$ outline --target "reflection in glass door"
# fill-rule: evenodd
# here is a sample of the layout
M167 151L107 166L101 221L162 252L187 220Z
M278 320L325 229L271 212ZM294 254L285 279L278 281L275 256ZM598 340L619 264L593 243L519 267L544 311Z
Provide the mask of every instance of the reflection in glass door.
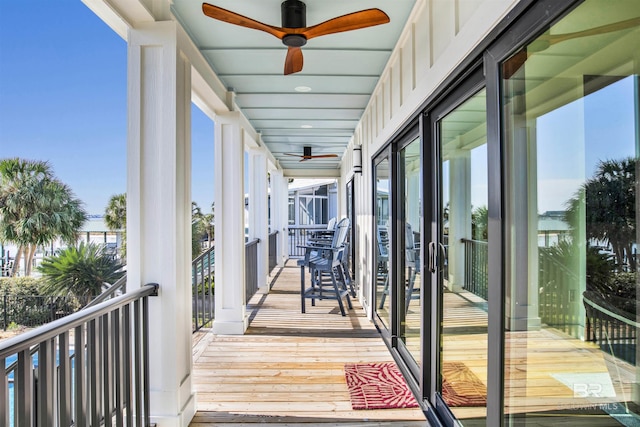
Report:
M375 166L375 181L376 185L375 190L376 197L375 218L376 242L376 312L379 320L388 332L390 328L391 281L390 268L390 178L389 159L384 159Z
M486 407L488 320L487 314L488 260L488 237L487 232L488 208L487 134L486 129L486 93L483 89L447 114L437 124L439 140L441 200L439 216L439 235L431 246L432 253L439 259L436 279L440 290L441 323L440 340L441 348L440 381L442 398L464 426L485 425Z
M421 314L422 303L421 294L422 285L421 272L420 242L421 230L421 186L422 178L420 162L421 160L420 139L416 138L400 150L400 177L399 181L400 189L401 217L404 223L404 233L401 231L397 233L402 242L400 247L405 249L400 252L403 257L403 264L400 271L402 278L398 291L398 302L402 305L398 308L399 326L400 324L399 337L413 360L413 363L421 364L420 350Z
M504 410L505 424L525 427L567 425L640 426L640 344L640 279L638 261L640 205L637 198L640 148L640 65L637 46L640 39L640 1L616 2L612 9L609 2L586 0L503 64L501 87L505 150L509 163L505 181L506 196L512 201L506 205L506 254L504 324L505 356ZM565 32L568 27L593 36L540 48L553 35Z
M350 231L347 237L347 267L353 278L355 275L354 267L355 253L355 248L356 244L355 235L356 230L354 200L354 183L353 178L347 183L346 192L347 201L346 202L347 218L349 218L351 225Z

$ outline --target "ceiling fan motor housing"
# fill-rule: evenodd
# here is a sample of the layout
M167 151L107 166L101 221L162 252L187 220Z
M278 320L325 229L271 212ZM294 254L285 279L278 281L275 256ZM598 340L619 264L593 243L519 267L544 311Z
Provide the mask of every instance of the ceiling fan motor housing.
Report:
M305 157L309 157L312 156L312 150L310 146L304 146L303 149L303 154Z
M281 5L282 27L285 28L306 28L306 5L302 1L296 0L286 0ZM283 44L289 47L301 47L305 45L307 41L306 37L300 34L287 34L282 39Z
M282 27L287 28L302 28L306 27L306 5L302 1L296 0L285 0L281 5Z

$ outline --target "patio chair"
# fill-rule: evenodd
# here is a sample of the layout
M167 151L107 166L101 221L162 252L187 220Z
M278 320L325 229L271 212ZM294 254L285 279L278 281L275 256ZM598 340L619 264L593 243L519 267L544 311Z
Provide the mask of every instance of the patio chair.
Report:
M378 249L377 270L377 281L382 281L383 290L379 305L379 310L384 307L385 300L389 292L389 273L388 269L389 255L389 245L388 232L386 228L382 228L378 225L377 230L377 245Z
M345 253L345 242L350 226L349 218L343 218L336 226L332 241L329 245L305 245L305 259L298 263L302 266L301 275L301 302L302 314L306 311L305 300L310 298L314 306L316 299L337 299L342 316L346 315L342 299L346 299L348 309L352 308L349 292L347 278L343 264ZM309 287L304 286L304 267L309 267L311 275L311 282Z
M313 231L309 239L309 243L315 244L318 243L326 245L330 244L334 234L336 225L337 225L336 218L332 217L329 221L326 229Z
M420 245L415 243L415 238L414 233L410 224L406 222L405 233L405 267L408 268L408 279L405 298L405 310L408 310L410 301L414 299L420 299L420 288L415 288L416 277L420 272Z
M415 288L416 277L420 272L420 245L415 243L414 233L410 224L406 222L405 227L405 266L408 270L408 278L405 284L405 309L407 311L411 300L416 299L420 299L420 288ZM388 238L387 231L378 229L378 274L384 276L384 282L382 294L379 305L379 309L383 309L386 298L389 294L389 281L387 268L387 264L389 257L388 252Z

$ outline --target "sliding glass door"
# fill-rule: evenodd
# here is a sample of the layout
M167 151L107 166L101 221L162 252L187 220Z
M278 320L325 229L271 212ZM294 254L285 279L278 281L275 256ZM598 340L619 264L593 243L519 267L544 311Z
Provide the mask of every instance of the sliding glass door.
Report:
M418 126L413 126L410 131L395 140L388 149L381 153L374 165L375 183L375 287L376 291L375 318L389 342L394 344L417 380L422 362L421 350L422 314L422 267L421 240L423 218L421 213L422 205L422 168L421 143Z
M489 263L488 242L488 155L486 93L483 73L478 69L425 115L423 134L425 139L424 158L425 169L424 214L426 227L423 231L422 247L424 273L422 279L425 324L423 334L424 363L423 394L446 425L485 426L487 413L488 321L488 267Z

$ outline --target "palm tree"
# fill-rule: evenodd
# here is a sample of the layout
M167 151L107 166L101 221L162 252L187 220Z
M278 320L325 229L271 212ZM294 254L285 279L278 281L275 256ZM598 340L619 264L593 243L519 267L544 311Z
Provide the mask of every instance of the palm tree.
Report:
M123 265L116 259L105 252L105 246L92 243L81 242L78 247L70 247L64 250L57 255L46 257L38 268L45 280L44 291L54 295L95 296L100 294L105 283L112 284L125 274L122 270Z
M126 205L127 201L126 197L126 193L123 193L114 195L111 197L105 210L104 218L106 226L112 231L123 231L120 254L123 259L126 258Z
M192 215L191 219L192 237L191 241L192 259L195 259L202 251L200 243L200 238L205 232L202 219L203 215L201 209L197 204L198 203L192 201Z
M215 212L214 208L214 204L211 205L212 212L207 214L200 212L200 217L199 219L202 225L202 227L207 236L207 248L210 248L213 242L215 229L214 228Z
M485 205L477 208L472 211L472 238L475 240L488 241L488 209Z
M214 221L215 217L214 210L214 204L211 205L212 212L207 214L203 213L200 207L194 202L192 202L192 223L196 223L194 230L198 235L207 234L207 248L210 248L212 244L214 236ZM194 238L196 235L194 233Z
M582 222L586 224L586 238L599 240L611 244L618 266L622 265L628 260L631 271L635 271L635 257L632 251L632 245L635 240L636 228L636 219L635 215L636 203L636 158L626 158L619 160L601 160L593 177L587 180L575 196L567 202L568 208L566 214L567 221L575 231ZM583 220L580 215L585 215Z
M57 238L62 238L66 243L75 241L77 233L88 217L79 200L75 198L70 188L55 178L48 162L24 160L17 158L0 159L0 240L17 244L18 248L11 274L16 275L21 257L25 256L27 262L25 275L31 275L31 263L37 246L50 243Z

